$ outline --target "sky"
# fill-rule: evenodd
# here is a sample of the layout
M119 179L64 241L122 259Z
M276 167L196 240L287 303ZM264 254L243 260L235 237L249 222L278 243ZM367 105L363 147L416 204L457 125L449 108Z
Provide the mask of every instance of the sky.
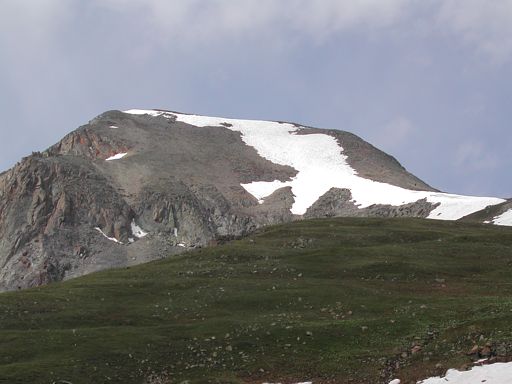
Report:
M350 131L397 158L408 170L434 187L448 192L486 196L512 197L512 77L512 0L122 0L0 0L0 171L5 170L33 151L43 150L104 111L115 109L158 108L222 117L288 121L316 127Z

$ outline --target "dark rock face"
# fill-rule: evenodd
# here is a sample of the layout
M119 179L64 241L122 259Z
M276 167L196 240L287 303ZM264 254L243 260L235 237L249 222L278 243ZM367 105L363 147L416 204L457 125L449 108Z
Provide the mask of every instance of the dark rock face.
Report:
M399 206L383 205L374 205L364 208L358 208L352 201L352 196L350 190L346 189L332 188L315 202L307 211L303 218L338 217L415 217L426 218L437 205L430 203L423 199L416 202Z
M130 226L134 213L115 189L109 184L108 179L95 172L94 168L83 159L71 157L58 158L33 156L26 159L1 179L0 184L3 197L0 201L0 242L2 268L0 272L0 287L7 288L28 287L62 279L73 267L75 256L84 257L88 255L89 246L88 241L84 241L95 227L102 227L104 232L126 242L131 233Z
M245 145L239 134L224 127L200 128L167 118L144 115L132 115L110 110L70 134L46 151L25 158L12 169L0 175L0 290L18 289L45 284L107 268L128 266L178 253L189 247L205 246L220 240L241 236L261 226L301 219L289 212L294 199L290 187L278 189L261 204L240 185L254 181L287 181L298 172L293 168L275 164L259 156L254 148ZM300 133L325 133L335 136L343 147L352 165L361 176L413 189L432 190L427 185L405 171L396 160L347 132L308 129ZM425 200L399 207L377 206L359 209L353 204L348 190L331 189L312 206L303 217L346 216L411 216L426 217L434 207ZM129 153L122 161L105 161L118 153ZM143 237L138 232L138 227L149 234Z

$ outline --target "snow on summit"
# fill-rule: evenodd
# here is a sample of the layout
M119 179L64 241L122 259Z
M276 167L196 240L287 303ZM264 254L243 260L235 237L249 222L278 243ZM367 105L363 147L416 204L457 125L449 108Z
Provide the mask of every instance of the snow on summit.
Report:
M241 133L242 140L257 151L260 156L276 164L290 166L297 170L297 175L288 181L258 181L241 185L262 204L264 199L280 188L290 186L295 199L291 210L293 214L301 215L324 194L332 188L346 188L352 192L352 201L361 209L375 204L399 206L423 199L438 205L430 214L428 218L450 220L455 220L491 205L502 203L504 200L499 198L466 196L435 192L410 190L389 184L360 177L348 163L342 148L335 138L324 133L298 134L302 127L291 124L267 121L231 119L183 114L152 110L143 110L133 109L124 112L131 114L146 114L154 116L175 117L179 121L199 127L220 126Z

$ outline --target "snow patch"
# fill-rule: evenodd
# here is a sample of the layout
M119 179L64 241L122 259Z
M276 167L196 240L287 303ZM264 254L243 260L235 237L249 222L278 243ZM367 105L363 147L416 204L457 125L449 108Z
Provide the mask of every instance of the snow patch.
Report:
M142 238L148 235L148 233L146 232L140 227L136 224L134 220L132 220L131 225L131 230L134 236L138 238Z
M278 189L283 188L281 187L291 186L291 181L287 182L282 182L278 180L275 180L271 182L259 181L261 182L254 182L246 184L240 184L245 189L251 194L258 199L258 203L260 204L264 203L264 198L270 195Z
M119 127L114 125L110 125L109 128L114 129L118 129Z
M111 237L110 237L103 232L99 227L95 227L94 229L101 233L103 236L109 240L119 244L124 244L115 238Z
M161 111L152 110L134 109L129 109L131 110L122 111L125 113L138 115L142 115L147 114L153 116L158 116L163 114L163 112Z
M500 215L493 218L492 221L493 224L507 226L512 226L512 209L509 209L509 210Z
M418 384L463 384L474 383L497 384L507 384L511 383L512 373L512 363L494 363L496 364L485 365L474 367L468 371L460 371L452 369L448 370L444 378L434 377L418 382Z
M106 159L106 161L109 161L121 159L128 154L126 153L119 153L117 154L116 154Z
M432 219L456 220L475 212L480 211L488 206L500 204L505 201L503 199L491 197L480 197L459 195L443 193L421 192L422 194L426 194L427 201L431 203L440 203L439 207L433 210L428 217Z
M297 135L300 127L292 124L266 121L229 119L194 115L188 115L151 110L136 110L125 111L125 113L156 116L172 117L176 116L176 120L199 127L220 126L242 134L242 140L248 145L256 149L259 155L273 163L292 167L297 170L297 175L288 181L275 180L271 182L257 181L241 185L262 204L264 199L280 188L290 186L295 199L291 210L293 214L302 215L323 195L332 188L348 188L351 192L353 202L361 209L375 204L399 206L423 199L432 204L440 204L428 216L433 219L455 220L489 206L504 202L505 200L491 197L476 197L425 191L414 191L392 185L363 178L349 165L341 147L334 137L324 134L315 134Z
M122 111L125 113L137 115L149 115L155 117L160 116L169 117L173 117L177 114L164 111L154 110L134 109L129 109L131 110Z

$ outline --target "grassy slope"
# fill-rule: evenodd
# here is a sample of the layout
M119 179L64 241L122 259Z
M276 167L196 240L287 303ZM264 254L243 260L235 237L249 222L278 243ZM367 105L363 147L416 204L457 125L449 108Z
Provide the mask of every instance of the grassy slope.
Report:
M307 380L322 382L381 382L393 375L407 379L413 379L435 371L434 365L459 366L468 360L464 353L475 342L491 341L503 349L512 342L512 273L512 229L461 223L417 220L330 219L299 222L268 228L249 238L128 269L107 271L42 288L0 295L0 383L49 383L63 379L73 383L142 383L152 376L157 383L168 377L170 382L249 382ZM414 343L423 345L422 352L409 353Z

